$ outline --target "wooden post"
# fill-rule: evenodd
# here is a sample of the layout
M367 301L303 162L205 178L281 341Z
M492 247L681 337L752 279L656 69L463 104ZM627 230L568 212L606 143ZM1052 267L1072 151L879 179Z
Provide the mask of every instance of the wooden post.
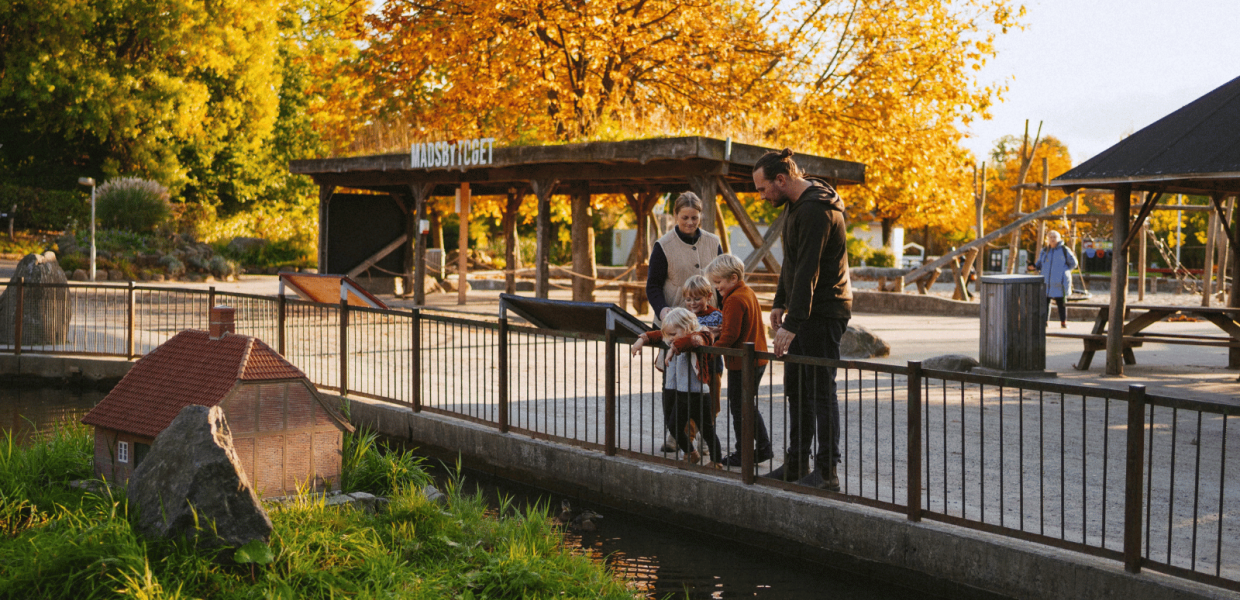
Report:
M571 197L571 213L573 272L583 277L573 277L572 285L573 301L590 302L594 300L595 277L597 273L592 232L591 196L587 182L574 185Z
M393 197L401 207L405 216L405 242L403 246L401 275L401 296L413 295L416 264L415 266L417 240L419 233L416 199L409 195L401 194L393 194Z
M1146 422L1145 418L1146 394L1145 386L1139 385L1129 385L1126 438L1125 481L1123 539L1123 551L1125 570L1131 573L1139 573L1142 561L1141 542L1142 527L1144 450Z
M414 280L412 286L415 304L420 306L425 304L426 255L427 244L426 235L420 231L420 222L426 217L427 205L434 188L434 184L414 184L410 186L413 194L415 209L413 213L417 234L414 245Z
M605 422L604 427L605 455L615 457L617 448L617 419L616 392L617 370L616 342L614 329L608 327L605 332L605 374L606 378L605 389Z
M458 250L458 281L457 285L458 295L457 305L465 305L467 301L468 281L467 283L469 250L469 216L471 208L470 184L466 182L460 184L458 190L459 212L458 217L459 227Z
M500 317L498 321L498 405L497 410L498 426L500 433L508 433L510 428L509 423L509 343L508 339L509 325L507 317Z
M330 200L334 192L335 186L319 183L319 203L318 207L319 229L317 269L321 273L330 273L330 266L328 261L329 211Z
M544 299L548 298L549 288L549 258L551 225L550 220L550 198L558 182L554 180L534 180L530 182L531 189L536 196L538 210L536 219L537 231L535 269L535 297Z
M689 183L694 192L702 200L703 208L700 218L700 227L706 231L717 234L716 227L716 211L717 193L716 180L713 175L689 176Z
M1230 262L1231 280L1231 284L1229 291L1227 306L1232 307L1240 307L1240 292L1238 292L1237 286L1240 281L1240 242L1240 232L1237 231L1236 212L1232 210L1231 230L1233 235L1239 239L1233 239L1230 246L1231 258ZM1240 358L1240 349L1232 349L1232 353ZM1231 197L1233 207L1238 199L1237 195ZM1240 366L1239 362L1236 366Z
M1127 252L1122 247L1128 235L1131 203L1131 185L1122 185L1115 190L1114 197L1113 253L1111 281L1111 293L1107 339L1106 375L1123 376L1123 331L1128 280Z
M411 311L411 405L413 411L418 413L422 410L421 387L422 363L422 345L420 309L414 307Z
M1040 209L1045 209L1049 200L1049 188L1045 186L1049 183L1048 158L1042 157L1042 186L1040 201ZM1034 259L1040 258L1043 247L1046 230L1046 220L1039 220L1037 239L1035 247ZM1026 270L1022 268L1022 273Z
M441 250L446 252L443 235L443 228L441 216L439 210L430 210L428 219L430 223L431 233L431 247ZM442 272L439 276L443 276Z
M1138 273L1138 301L1144 301L1147 283L1147 252L1148 230L1148 222L1142 223L1138 249L1139 258Z
M731 254L729 234L725 219L722 205L716 202L715 211L717 236L719 236L723 253Z
M519 208L524 196L524 191L509 187L503 220L503 230L505 241L505 289L508 294L516 294L516 280L515 271L521 267L519 244L517 233L517 222L519 218Z
M921 521L922 486L921 482L922 470L922 377L920 360L908 362L906 426L907 436L906 450L907 454L907 469L906 473L907 487L906 497L907 517L910 521Z
M126 321L126 357L132 360L135 356L135 283L129 280L126 295L127 316Z
M1218 217L1216 211L1210 211L1208 220L1207 231L1207 240L1205 248L1205 258L1202 285L1202 295L1201 306L1205 307L1209 307L1212 293L1213 271L1214 267L1213 260L1215 244L1216 231L1218 227Z
M1234 197L1226 200L1225 216L1220 219L1219 229L1216 233L1217 255L1218 266L1217 270L1218 274L1215 287L1215 294L1224 294L1226 290L1227 275L1230 264L1231 244L1227 234L1227 229L1226 225L1231 223L1234 209ZM1223 305L1227 306L1227 300L1222 300Z
M342 298L340 301L340 319L339 342L340 351L339 374L339 385L341 396L348 396L348 333L349 307L347 299Z
M984 214L987 190L986 186L987 170L986 162L983 162L981 170L980 193L977 198L976 203L976 231L977 235L975 239L980 239L985 237L985 231ZM979 274L985 274L985 268L984 260L985 254L985 244L979 245L979 254L984 258L981 263L982 267L978 269ZM930 249L927 243L924 252L929 253ZM979 277L977 290L980 291L980 277ZM922 242L928 242L927 239Z
M24 277L15 277L15 290L16 294L15 299L13 348L15 355L21 355L23 333L24 307Z

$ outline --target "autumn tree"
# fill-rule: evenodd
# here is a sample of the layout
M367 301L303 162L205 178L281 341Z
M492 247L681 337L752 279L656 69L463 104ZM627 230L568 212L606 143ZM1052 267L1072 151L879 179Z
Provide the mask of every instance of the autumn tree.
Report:
M990 158L986 184L987 194L984 219L986 231L993 231L1010 223L1017 218L1015 214L1019 198L1021 212L1032 212L1040 207L1040 192L1036 191L1012 189L1020 182L1022 163L1022 151L1025 158L1033 154L1024 180L1030 183L1043 181L1043 158L1047 159L1049 179L1053 179L1072 168L1072 160L1066 145L1052 135L1039 139L1026 139L1020 136L1005 136L998 140ZM1022 243L1034 243L1037 229L1035 223L1022 228ZM1052 203L1061 198L1062 193L1053 190L1049 199ZM1088 204L1084 204L1082 209L1082 213L1088 211ZM1036 147L1030 148L1036 142Z

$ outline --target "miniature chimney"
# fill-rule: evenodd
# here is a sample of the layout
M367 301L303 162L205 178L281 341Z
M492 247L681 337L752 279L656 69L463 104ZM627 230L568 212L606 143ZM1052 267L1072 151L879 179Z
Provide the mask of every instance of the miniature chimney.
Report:
M221 305L210 308L210 319L209 336L211 340L217 340L222 338L225 334L235 333L235 309L225 305Z

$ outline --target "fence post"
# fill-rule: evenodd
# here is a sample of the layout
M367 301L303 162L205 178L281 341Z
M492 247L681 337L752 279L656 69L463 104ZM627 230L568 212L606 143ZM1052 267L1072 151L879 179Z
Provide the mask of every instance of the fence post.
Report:
M16 277L16 298L14 332L14 351L15 355L20 355L23 335L24 305L24 277Z
M419 413L422 409L421 390L421 320L420 309L414 307L411 311L411 325L412 329L411 344L412 355L411 359L412 369L412 410Z
M347 300L343 299L340 302L341 311L340 318L340 363L339 374L340 392L342 396L348 396L348 334L349 306Z
M282 356L286 356L286 295L280 294L277 298L277 351Z
M609 327L605 333L605 452L606 456L615 456L617 451L616 428L616 391L617 365L615 331Z
M135 283L129 280L127 291L127 321L126 330L127 358L132 360L135 356L135 342L134 338L135 322Z
M1125 570L1131 573L1139 573L1143 560L1141 555L1143 498L1142 493L1144 463L1146 388L1142 385L1130 385L1128 399L1125 476L1124 520L1123 549Z
M507 317L500 317L498 321L498 335L499 339L498 348L498 424L500 432L505 433L509 432L509 368L508 343L509 325Z
M756 372L756 345L752 342L746 342L743 347L744 353L742 360L742 388L743 392L741 408L741 438L740 442L741 458L741 475L743 484L751 485L756 482L756 468L754 460L754 414L756 398L756 382L754 376Z
M907 516L910 521L920 521L922 508L921 504L922 472L922 416L921 412L922 396L922 373L920 361L909 361L907 381L907 456L906 497Z

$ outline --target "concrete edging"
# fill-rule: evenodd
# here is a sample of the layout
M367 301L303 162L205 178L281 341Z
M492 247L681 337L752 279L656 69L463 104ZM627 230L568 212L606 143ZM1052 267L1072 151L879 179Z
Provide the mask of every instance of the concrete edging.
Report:
M745 486L735 479L639 461L511 434L470 422L424 413L377 401L350 398L352 422L394 438L459 453L469 463L557 492L595 495L619 501L622 509L680 522L684 516L699 524L713 524L710 531L748 543L776 547L788 554L851 557L849 568L880 572L884 577L892 571L905 573L911 585L925 584L917 579L937 580L954 595L999 596L1018 598L1121 598L1128 600L1179 598L1240 598L1238 593L1148 571L1132 576L1118 562L931 521L911 522L899 513L761 486Z
M128 373L136 362L117 357L86 357L24 353L20 355L8 354L0 355L0 379L11 381L20 381L29 380L33 383L39 380L48 380L64 382L79 382L103 389L109 389Z

